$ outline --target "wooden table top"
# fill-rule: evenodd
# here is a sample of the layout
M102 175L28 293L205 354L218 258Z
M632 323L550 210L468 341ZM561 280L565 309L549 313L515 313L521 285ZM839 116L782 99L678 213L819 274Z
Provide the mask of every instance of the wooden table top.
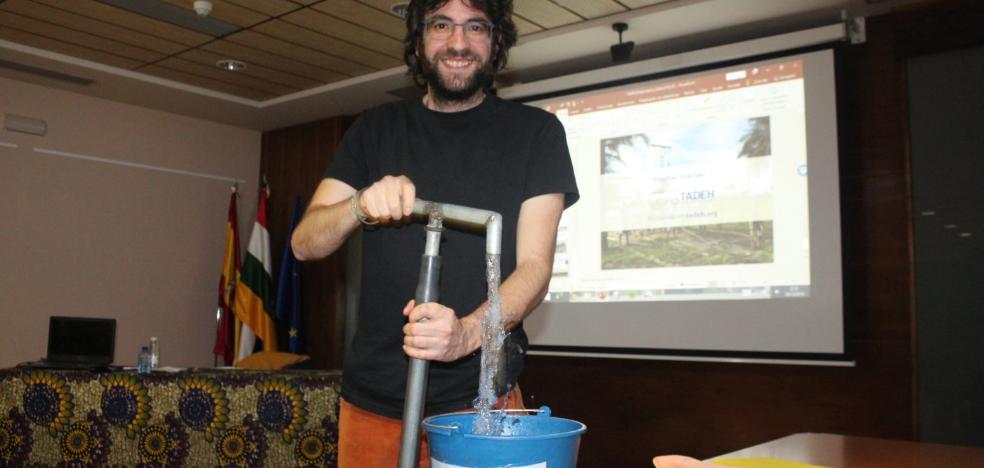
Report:
M972 468L984 468L984 448L927 443L819 433L798 433L714 458L774 458L836 468Z

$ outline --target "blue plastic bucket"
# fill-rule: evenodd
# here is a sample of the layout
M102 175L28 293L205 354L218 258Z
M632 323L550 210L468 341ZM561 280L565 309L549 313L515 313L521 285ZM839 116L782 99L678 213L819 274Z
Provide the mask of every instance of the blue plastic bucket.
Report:
M427 434L432 468L490 468L499 467L522 468L575 468L581 434L587 430L584 424L573 420L551 417L549 408L543 406L538 410L505 410L502 434L493 436L472 434L472 428L477 412L444 414L427 418L421 423ZM518 413L537 413L531 415Z

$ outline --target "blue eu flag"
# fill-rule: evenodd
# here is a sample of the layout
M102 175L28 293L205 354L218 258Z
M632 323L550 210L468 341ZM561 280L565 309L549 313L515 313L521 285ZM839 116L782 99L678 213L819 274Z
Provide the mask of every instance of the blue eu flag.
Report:
M301 218L302 207L300 197L295 197L292 220L288 232L283 254L278 284L275 310L278 321L288 323L289 351L296 354L301 353L301 291L300 262L296 259L292 250L290 240L294 230Z

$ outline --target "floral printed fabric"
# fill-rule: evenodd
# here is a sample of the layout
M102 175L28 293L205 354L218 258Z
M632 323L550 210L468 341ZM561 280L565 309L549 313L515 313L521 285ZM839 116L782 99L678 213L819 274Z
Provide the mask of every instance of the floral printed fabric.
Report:
M203 466L243 467L336 467L337 453L337 411L341 377L340 371L220 371L200 370L170 374L139 375L134 372L94 373L82 371L58 371L19 368L0 370L0 466L100 467L125 466L156 467Z

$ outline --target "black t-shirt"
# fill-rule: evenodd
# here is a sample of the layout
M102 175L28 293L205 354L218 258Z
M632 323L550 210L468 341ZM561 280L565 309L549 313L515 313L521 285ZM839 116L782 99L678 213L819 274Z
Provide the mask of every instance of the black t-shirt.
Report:
M520 206L527 199L542 194L563 193L566 207L576 202L578 194L563 127L556 117L542 110L488 96L479 106L462 112L444 113L429 110L417 99L387 104L365 112L347 132L325 177L340 180L359 190L387 175L405 175L414 182L419 199L494 211L503 215L501 275L503 282L516 267L516 229ZM401 310L414 297L425 241L424 223L413 223L398 227L365 228L363 232L363 267L358 324L353 342L345 357L342 397L356 406L388 417L401 418L405 393L408 358L402 349L404 319ZM441 265L438 302L453 309L459 317L469 314L487 298L484 230L462 229L446 221L440 247ZM477 395L480 366L480 351L450 363L431 361L425 415L469 408ZM507 384L514 384L520 372L528 341L521 324L509 334Z

